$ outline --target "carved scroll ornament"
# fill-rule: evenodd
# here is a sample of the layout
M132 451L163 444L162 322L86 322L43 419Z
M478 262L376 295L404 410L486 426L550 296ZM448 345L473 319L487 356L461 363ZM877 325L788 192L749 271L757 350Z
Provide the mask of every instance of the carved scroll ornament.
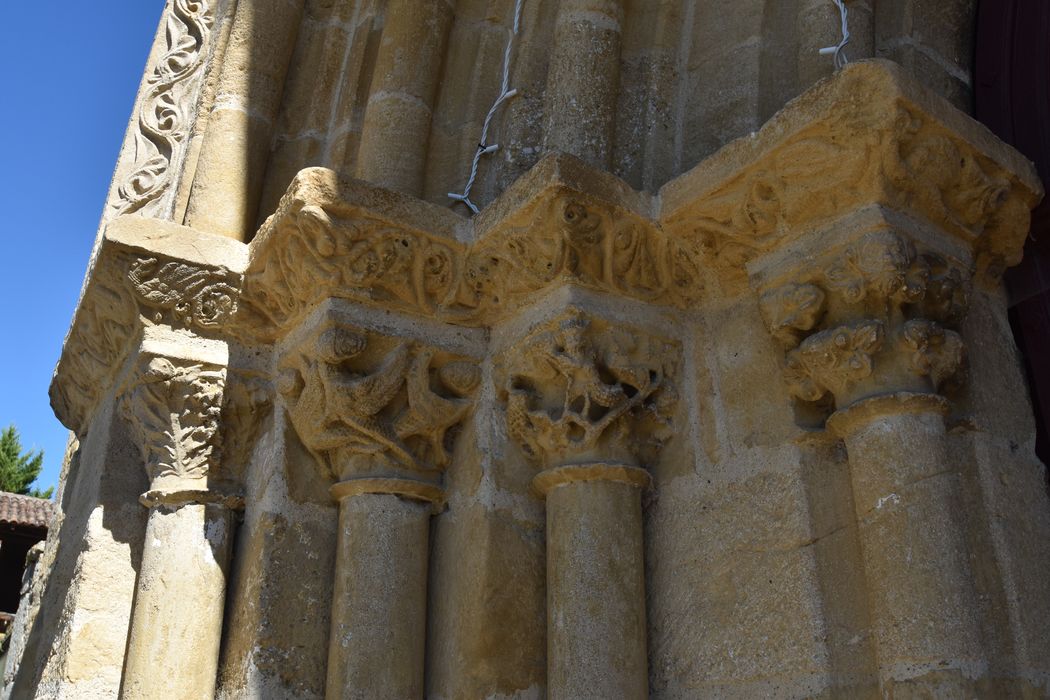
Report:
M530 215L468 246L359 209L333 213L321 205L309 204L277 214L245 277L244 301L270 324L281 327L322 299L334 296L469 325L481 325L503 316L547 288L563 281L651 302L685 306L698 300L701 288L698 263L687 247L663 233L654 223L635 216L617 215L572 197L556 197L539 205Z
M168 4L162 21L166 44L163 54L157 59L146 80L146 88L138 109L134 142L134 166L118 187L111 206L118 215L138 212L153 214L165 192L169 190L175 175L173 171L192 125L199 85L210 43L216 0L171 0Z

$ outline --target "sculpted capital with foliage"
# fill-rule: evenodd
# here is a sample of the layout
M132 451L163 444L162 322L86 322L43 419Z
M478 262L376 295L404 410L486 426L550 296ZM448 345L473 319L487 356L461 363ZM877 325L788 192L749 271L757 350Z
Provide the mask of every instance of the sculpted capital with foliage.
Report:
M612 462L635 466L653 461L670 434L677 396L671 382L677 366L677 352L672 344L634 331L598 323L574 312L527 338L507 362L504 390L508 431L530 460L549 467L594 462Z

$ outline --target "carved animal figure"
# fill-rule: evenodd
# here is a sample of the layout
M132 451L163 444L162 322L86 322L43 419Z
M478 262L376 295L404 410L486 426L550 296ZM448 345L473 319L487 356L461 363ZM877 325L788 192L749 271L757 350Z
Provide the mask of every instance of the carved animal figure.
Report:
M394 427L397 436L403 441L416 436L423 438L427 448L422 458L431 462L432 466L440 469L445 467L451 459L444 445L446 433L463 419L469 410L473 400L466 397L475 389L480 379L480 374L475 364L464 361L449 363L436 372L440 383L456 395L452 397L443 397L432 389L430 371L434 353L429 350L420 350L414 359L406 379L408 408L398 419Z

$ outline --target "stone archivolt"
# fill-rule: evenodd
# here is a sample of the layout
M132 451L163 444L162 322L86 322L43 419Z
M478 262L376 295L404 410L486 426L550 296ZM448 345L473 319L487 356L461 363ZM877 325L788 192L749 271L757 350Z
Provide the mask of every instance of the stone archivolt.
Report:
M146 80L148 92L140 102L134 137L135 158L132 171L122 179L109 206L119 214L142 213L163 214L165 193L170 192L177 173L183 145L190 132L206 58L210 50L217 0L172 0L165 10L164 18L166 45L163 54Z
M304 444L328 465L332 477L338 480L407 473L438 475L449 465L451 442L473 403L473 396L480 380L480 371L475 362L408 341L386 337L341 324L323 329L286 354L280 362L278 389L286 404L290 418Z
M956 264L949 263L943 256L919 251L904 235L889 229L868 233L825 258L826 264L799 275L805 282L793 282L767 290L761 295L760 306L771 333L785 346L785 378L791 394L805 401L818 401L830 392L841 402L869 381L881 365L891 374L899 369L898 359L905 356L904 370L917 377L925 377L934 392L963 365L963 346L959 335L941 324L957 322L965 312L969 293L968 275ZM863 391L881 392L887 377L883 377ZM916 388L913 382L905 381L903 388Z
M678 349L670 342L647 335L635 329L611 326L574 311L530 334L505 361L503 389L508 433L531 459L549 467L596 462L609 462L629 465L650 464L670 434L677 395L672 383L678 360Z

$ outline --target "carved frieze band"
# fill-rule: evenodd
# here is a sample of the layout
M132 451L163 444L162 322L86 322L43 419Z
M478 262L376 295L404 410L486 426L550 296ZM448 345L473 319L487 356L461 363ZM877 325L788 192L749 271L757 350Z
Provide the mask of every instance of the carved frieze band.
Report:
M288 353L280 361L278 390L284 400L291 422L305 446L317 455L335 480L416 472L436 476L449 465L454 440L473 405L475 392L480 382L480 370L474 361L406 340L387 337L344 325L334 325L318 332Z
M571 197L557 197L526 225L502 231L471 246L379 218L363 211L336 218L318 205L306 205L271 224L279 229L256 254L245 276L244 301L273 326L279 328L325 297L337 296L468 325L480 325L513 309L533 294L562 281L657 303L685 306L698 300L701 289L698 263L688 247L668 236L651 222L634 216L619 215Z
M771 333L785 346L785 378L791 393L804 401L818 401L829 393L841 400L855 386L874 377L877 362L887 366L901 366L914 375L927 378L934 392L959 369L963 362L963 344L959 335L945 326L959 323L968 305L968 276L957 266L930 252L919 253L909 239L894 231L876 231L845 247L830 264L801 275L805 282L794 282L768 290L761 296L761 309Z
M130 426L140 449L152 490L207 490L208 479L218 470L221 449L220 418L227 370L221 366L154 356L141 358L139 367L120 399L120 407Z
M137 110L133 145L134 163L113 194L110 207L115 214L138 213L164 217L164 194L170 190L195 116L204 66L209 52L217 0L169 0L162 21L166 47L148 72L144 91Z
M546 467L599 462L649 466L671 434L677 396L673 384L678 362L678 348L671 342L634 329L612 325L574 311L533 332L504 357L500 369L508 433L531 461Z

